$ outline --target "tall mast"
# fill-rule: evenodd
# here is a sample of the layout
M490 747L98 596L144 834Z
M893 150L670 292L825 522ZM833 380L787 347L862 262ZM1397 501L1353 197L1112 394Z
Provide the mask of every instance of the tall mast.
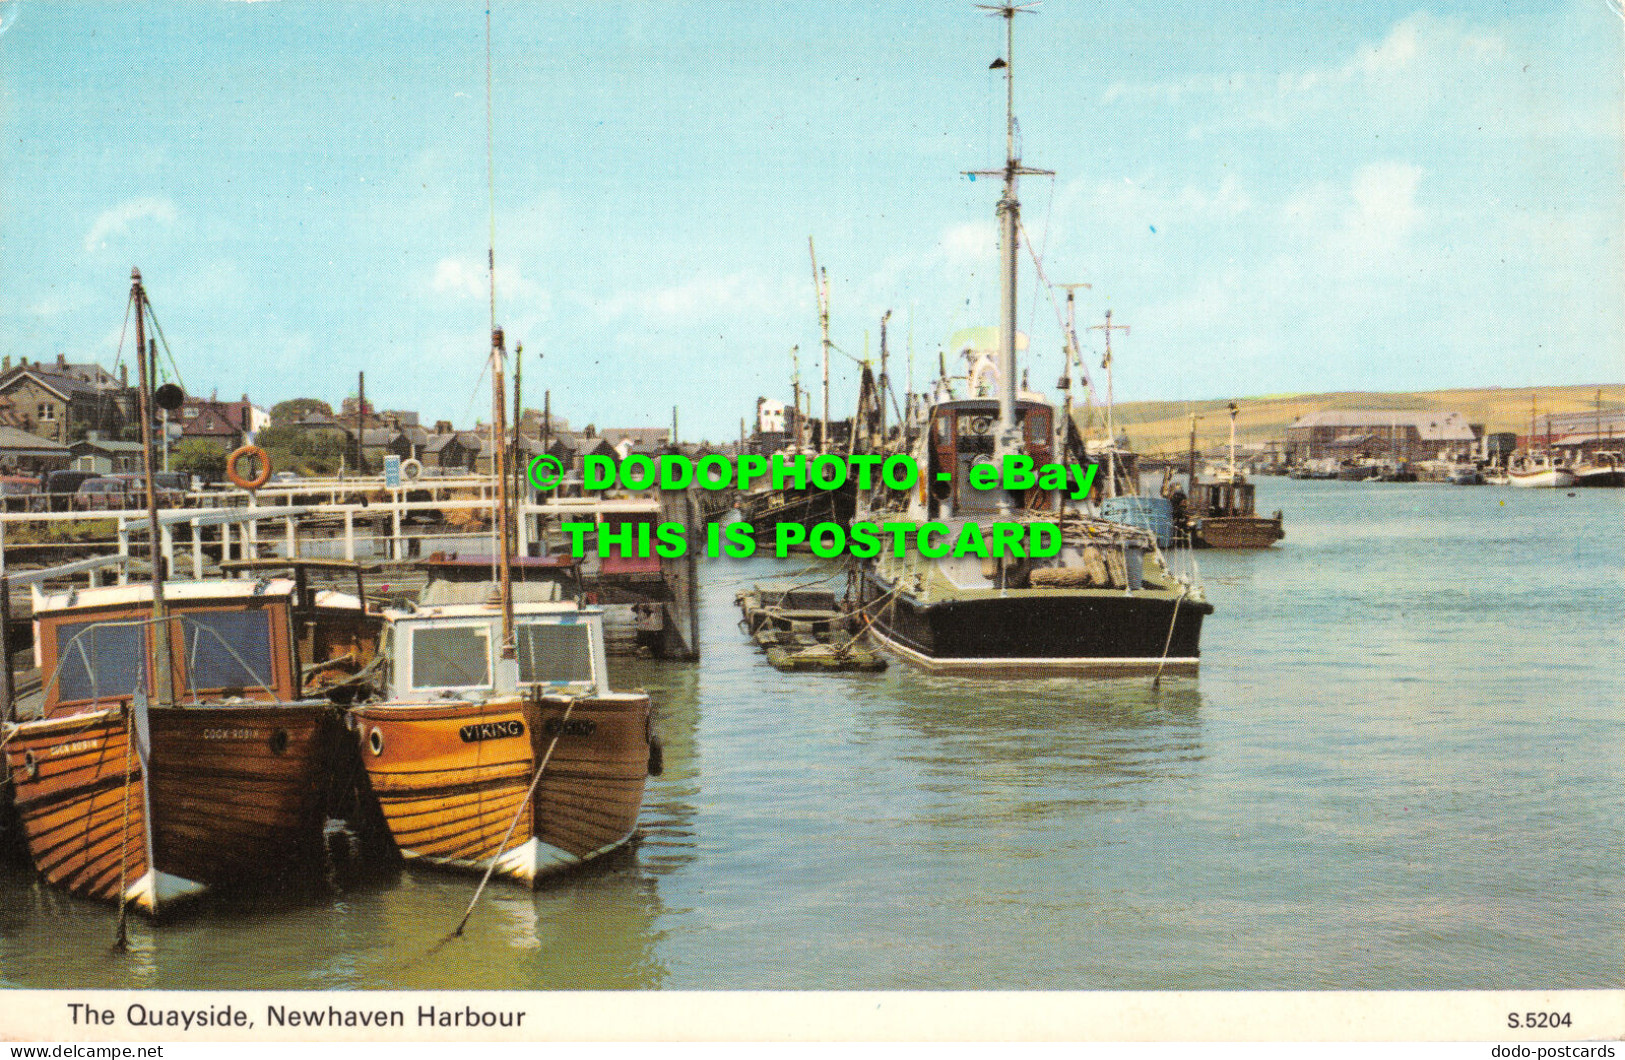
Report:
M822 347L822 374L823 406L819 450L821 454L829 452L830 416L830 358L831 342L829 336L829 308L827 274L821 271L817 263L813 239L809 235L809 248L820 323Z
M493 467L497 490L496 520L499 543L499 572L498 579L502 612L502 659L516 659L511 578L512 547L509 505L509 485L506 472L507 426L504 372L505 352L502 328L492 328L491 366L493 393L493 420L495 443L492 447Z
M1228 406L1230 421L1229 456L1228 481L1232 483L1236 482L1235 447L1235 430L1236 420L1239 410L1235 402L1230 402Z
M143 464L148 522L154 656L153 666L158 706L172 706L175 702L173 666L163 588L164 581L163 560L159 549L160 536L157 501L154 479L155 453L152 424L153 398L144 327L144 320L148 307L139 269L132 269L131 300L135 306L136 326L135 343L139 368L139 403L143 452Z
M1111 491L1110 495L1115 496L1115 470L1116 436L1114 418L1114 402L1113 379L1111 364L1110 336L1113 329L1129 331L1131 326L1127 325L1115 325L1111 323L1112 310L1106 309L1104 324L1092 326L1090 330L1103 330L1105 337L1105 350L1101 367L1105 370L1108 387L1107 414L1106 418L1108 438L1107 454L1108 460L1108 481Z
M1056 284L1067 291L1066 327L1063 371L1060 382L1063 393L1063 420L1066 433L1061 437L1060 444L1066 446L1074 428L1072 417L1073 411L1074 367L1081 364L1075 324L1075 292L1077 288L1092 289L1089 283Z
M886 403L889 391L887 329L892 310L888 309L883 315L880 324L880 362L881 368L878 381L879 425L879 447L884 448L886 440Z
M794 345L791 350L792 364L792 384L794 408L795 440L796 451L804 449L803 420L801 413L801 390L799 378L799 364L798 355L799 345Z
M1003 177L1003 194L996 208L1001 228L1001 329L999 355L999 427L996 440L996 459L1002 464L1003 456L1019 452L1021 439L1016 419L1017 381L1015 362L1017 335L1018 246L1020 215L1018 175L1053 175L1051 171L1023 167L1016 151L1016 124L1013 101L1013 24L1016 13L1030 10L1035 4L1004 3L997 5L980 4L976 6L1006 20L1006 56L991 67L1004 69L1007 90L1006 159L1001 171L979 171L977 175L998 175ZM1008 512L1011 506L1008 492L1001 491L999 505L1001 512Z
M505 349L503 331L496 326L494 245L496 232L494 196L493 101L491 74L491 20L488 6L485 25L488 200L489 233L488 248L488 266L491 337L491 369L493 393L493 471L497 487L498 581L502 614L502 639L500 659L510 664L517 659L511 579L512 545L509 522L509 494L504 457L507 444L506 397L504 385Z

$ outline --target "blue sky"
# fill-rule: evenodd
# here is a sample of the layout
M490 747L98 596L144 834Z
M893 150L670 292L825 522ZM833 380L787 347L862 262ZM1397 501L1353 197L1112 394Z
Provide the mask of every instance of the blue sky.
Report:
M1080 324L1098 323L1106 307L1133 331L1113 339L1119 399L1188 399L1304 391L1619 382L1625 353L1624 22L1611 1L1183 4L1050 0L1017 24L1017 105L1025 161L1057 175L1023 180L1024 221L1051 282L1091 282L1079 295ZM492 7L498 320L525 349L527 398L551 388L555 407L578 425L663 424L680 405L684 436L731 437L760 394L788 398L789 347L800 344L803 380L815 379L818 333L807 237L830 275L833 341L859 357L889 307L899 364L911 346L920 387L952 330L993 321L998 307L994 213L998 182L960 176L1002 159L1002 25L966 2L598 3L496 0ZM189 0L161 3L0 0L0 354L113 360L132 266L139 266L188 387L270 403L298 395L340 400L365 370L369 400L467 424L489 414L481 376L488 328L484 3ZM1023 256L1022 327L1032 333L1031 379L1048 386L1060 370L1057 316ZM837 357L834 392L843 416L856 393L853 363Z

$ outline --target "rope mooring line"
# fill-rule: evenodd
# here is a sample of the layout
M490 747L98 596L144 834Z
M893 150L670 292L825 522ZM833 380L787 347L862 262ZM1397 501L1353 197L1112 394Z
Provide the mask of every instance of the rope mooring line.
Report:
M558 732L554 736L537 768L525 797L521 802L504 835L464 915L451 935L460 937L495 869L498 862L505 852L507 844L526 806L530 805L540 780L564 731L565 727L576 701L570 700L560 720Z
M1174 605L1168 633L1156 673L1152 683L1152 690L1157 690L1160 686L1160 680L1171 645L1171 641L1177 622L1177 614L1181 603L1189 591L1189 586L1183 588Z

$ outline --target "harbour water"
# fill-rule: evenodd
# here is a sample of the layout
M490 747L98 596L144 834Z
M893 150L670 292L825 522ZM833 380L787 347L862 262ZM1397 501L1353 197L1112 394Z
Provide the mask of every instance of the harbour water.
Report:
M896 664L883 675L777 674L736 630L735 589L799 569L800 563L714 561L703 567L703 663L614 662L614 684L653 692L667 768L649 784L638 847L535 893L494 883L462 938L449 938L478 881L422 870L318 884L310 893L221 901L161 927L133 920L129 952L111 953L115 913L47 890L24 869L0 873L0 983L10 987L643 989L1320 989L1615 988L1625 985L1625 671L1625 573L1621 493L1258 480L1258 510L1286 510L1287 541L1267 551L1201 554L1201 573L1217 610L1205 626L1199 679L985 682L925 677Z

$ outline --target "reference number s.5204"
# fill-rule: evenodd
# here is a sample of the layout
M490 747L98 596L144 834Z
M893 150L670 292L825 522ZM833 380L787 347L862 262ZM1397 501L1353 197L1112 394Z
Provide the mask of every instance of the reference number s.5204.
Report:
M1572 1018L1570 1013L1546 1012L1530 1012L1521 1014L1514 1012L1508 1014L1507 1023L1508 1028L1555 1028L1572 1026Z

